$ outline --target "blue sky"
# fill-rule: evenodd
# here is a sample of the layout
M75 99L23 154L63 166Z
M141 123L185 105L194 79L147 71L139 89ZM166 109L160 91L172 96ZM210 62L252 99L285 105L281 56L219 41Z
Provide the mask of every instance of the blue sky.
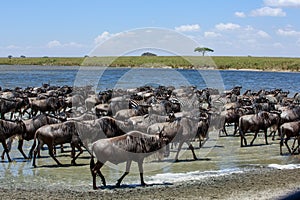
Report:
M159 0L146 1L142 0L118 0L103 1L89 0L85 1L79 0L38 0L31 0L23 1L11 0L1 2L0 13L0 22L1 26L0 37L0 57L6 57L10 55L17 57L24 55L29 57L34 56L83 56L89 54L96 45L122 32L138 28L149 27L157 27L177 31L196 41L202 46L208 46L216 51L210 55L248 56L277 56L300 57L300 0L212 0L208 1L190 0L183 1ZM194 55L192 49L190 55Z

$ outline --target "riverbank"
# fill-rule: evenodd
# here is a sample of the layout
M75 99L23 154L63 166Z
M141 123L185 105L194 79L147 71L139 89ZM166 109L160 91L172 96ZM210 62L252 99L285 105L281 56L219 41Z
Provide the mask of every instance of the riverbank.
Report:
M0 65L27 65L62 66L99 66L122 67L148 67L167 68L200 69L218 69L223 70L227 69L250 70L273 71L300 71L300 58L270 57L261 57L217 56L206 57L198 56L187 56L183 57L177 56L124 56L120 57L68 57L70 58L62 57L52 57L30 58L32 57L24 58L0 58Z
M247 172L215 177L206 178L206 179L175 184L155 185L144 187L139 186L135 187L123 186L122 188L112 189L113 188L107 189L100 188L95 191L93 190L81 192L69 190L64 190L58 189L54 191L42 189L38 187L32 190L27 190L10 187L10 189L4 188L0 188L0 195L1 199L74 199L281 199L300 191L300 169L279 170L275 169L263 168L256 170Z

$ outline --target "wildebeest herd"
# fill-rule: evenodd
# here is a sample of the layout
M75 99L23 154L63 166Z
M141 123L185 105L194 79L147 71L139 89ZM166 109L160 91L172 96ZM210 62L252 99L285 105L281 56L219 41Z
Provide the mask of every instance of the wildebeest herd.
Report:
M36 160L40 155L43 145L47 145L49 154L58 165L62 165L56 157L56 146L60 145L63 152L63 145L69 142L71 149L72 165L76 165L76 160L85 149L91 154L90 169L93 179L93 188L96 189L96 175L100 175L103 185L107 184L100 169L108 161L115 164L126 162L126 171L118 181L116 186L120 186L123 179L129 172L132 161L137 161L140 173L141 184L145 185L143 177L143 164L144 158L156 152L162 153L165 157L169 156L170 149L169 145L177 146L175 161L179 160L179 152L185 142L191 151L194 159L197 159L192 142L198 139L200 149L209 138L209 134L218 134L224 136L240 134L241 147L247 146L246 136L254 132L254 136L250 144L252 146L260 130L264 132L266 145L268 142L268 135L274 140L277 135L280 140L280 154L282 154L282 146L285 144L290 154L294 154L299 149L300 137L300 94L296 93L290 98L288 92L281 89L253 91L248 90L241 94L241 87L237 86L227 91L220 91L210 88L201 89L191 86L176 88L172 86L145 86L129 89L118 89L95 92L91 86L80 87L62 86L52 86L44 84L40 87L35 87L8 89L0 89L0 140L3 146L2 160L7 156L8 162L12 161L9 154L13 140L18 140L18 149L26 160L33 158L33 166L37 167ZM24 140L28 141L33 140L33 144L27 157L22 148ZM228 134L226 127L230 124L234 124L234 130L232 134ZM288 142L290 138L294 139L293 146L289 147ZM96 157L97 163L93 162Z

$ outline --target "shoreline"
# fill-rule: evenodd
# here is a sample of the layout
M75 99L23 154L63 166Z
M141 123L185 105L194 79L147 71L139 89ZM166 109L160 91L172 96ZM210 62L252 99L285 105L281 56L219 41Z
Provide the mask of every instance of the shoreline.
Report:
M87 68L91 68L104 67L110 69L119 69L117 68L124 69L156 69L169 70L167 69L173 70L171 69L175 70L179 69L180 70L204 70L223 71L236 71L255 72L273 72L292 73L300 73L300 71L288 70L263 70L259 69L239 68L234 68L222 69L206 68L202 68L196 69L198 68L187 68L181 67L177 68L167 67L135 67L127 66L129 67L117 66L92 66L84 65L80 66L74 65L67 66L63 65L10 65L0 64L0 68L3 67L10 67L12 66L17 67L21 66L24 67L28 66L29 67L48 67L49 69L52 67L63 69L68 67L72 67L77 68L75 67L81 68L79 67Z
M108 56L106 57L29 57L21 58L17 57L7 58L4 57L0 58L0 65L28 65L51 66L100 66L123 67L136 67L157 68L188 69L198 68L203 69L209 69L210 66L218 68L218 70L232 70L230 69L238 70L271 71L277 71L300 72L300 57L257 57L235 56L182 56L122 56L118 57Z
M93 190L85 191L75 191L71 189L58 189L54 191L48 190L41 188L32 189L10 188L0 188L0 197L4 199L8 198L11 199L58 199L56 200L65 199L282 199L290 195L292 195L300 191L300 169L285 169L281 170L268 168L262 168L251 171L247 171L243 173L235 173L228 175L213 177L207 177L202 180L192 181L188 181L181 183L168 184L162 185L155 185L147 187L136 186L121 186L121 188L114 189L100 188L97 190Z

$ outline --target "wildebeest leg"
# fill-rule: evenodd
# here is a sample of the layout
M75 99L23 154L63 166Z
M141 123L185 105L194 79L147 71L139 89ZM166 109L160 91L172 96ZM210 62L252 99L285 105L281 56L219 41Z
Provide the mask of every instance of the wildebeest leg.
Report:
M290 154L291 154L291 150L288 145L288 142L289 138L287 137L284 142Z
M268 143L267 136L268 138L267 133L267 129L265 129L264 131L265 141L267 146L268 144Z
M104 164L99 161L98 160L95 166L94 159L92 156L90 163L90 169L93 179L93 189L97 189L96 182L96 175L98 174L100 177L104 186L106 186L106 182L104 177L100 170L101 168Z
M33 167L36 167L36 162L35 164L36 160L36 155L39 154L40 154L40 150L43 145L43 143L39 141L38 140L38 145L35 149L34 151L33 162ZM35 145L36 144L34 144L33 149ZM40 157L40 156L41 155L37 156Z
M187 141L185 142L187 143L189 147L192 152L194 160L198 160L197 159L196 155L194 151L194 147L192 146L191 142Z
M283 142L283 138L280 142L280 155L282 155L282 150Z
M13 118L14 112L11 112L10 119L11 121Z
M6 143L5 141L6 140L2 141L3 149L4 147L4 153L5 151L9 162L13 162L12 161L9 155L9 151Z
M177 152L175 158L175 162L179 161L178 160L178 156L184 142L182 141L181 140L178 146Z
M49 145L47 144L49 150L49 154L55 161L59 166L62 166L62 164L58 161L54 155L53 150L53 145L51 144Z
M245 143L245 146L247 146L247 142L244 133L240 130L240 137L241 137L241 147L243 147ZM244 143L244 144L243 143Z
M119 187L120 187L120 185L125 176L129 174L131 163L132 161L131 160L127 160L126 165L126 170L122 176L118 179L116 186Z
M165 148L166 148L164 155L164 157L169 157L170 153L170 147L168 143Z
M225 125L225 123L224 121L223 128L223 132L224 132L226 136L228 136Z
M236 123L234 123L234 131L233 135L235 136L237 132L237 130L238 124Z
M8 151L12 150L11 149L12 144L13 140L11 136L8 140L7 144L6 142ZM6 152L4 150L1 157L3 161L4 159L4 157Z
M73 158L71 162L72 165L76 165L76 162L75 161L79 156L80 155L84 152L83 151L79 144L78 143L76 144L71 144L72 148L72 153L73 157L71 158ZM75 157L75 149L76 147L79 151L79 152Z
M61 153L64 153L64 148L63 144L60 145Z
M250 146L252 146L254 141L257 137L258 133L258 131L256 131L252 140L250 143Z
M141 161L138 161L138 165L140 174L141 185L144 186L148 185L144 182L143 173L143 160L139 160Z
M27 157L24 152L22 148L23 144L23 140L24 142L23 138L19 138L18 145L18 149L26 160L27 158Z

